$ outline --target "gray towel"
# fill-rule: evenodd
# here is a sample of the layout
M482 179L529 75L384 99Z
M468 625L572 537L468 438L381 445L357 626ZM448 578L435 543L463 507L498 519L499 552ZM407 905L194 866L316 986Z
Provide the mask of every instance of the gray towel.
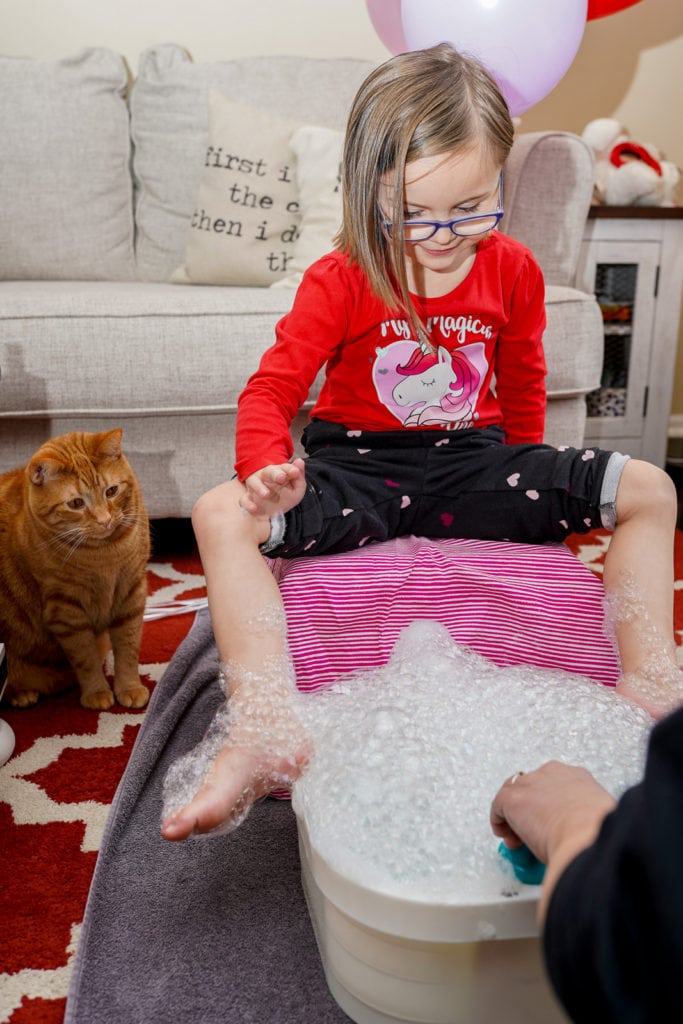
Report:
M170 844L160 837L161 784L169 764L200 741L222 697L217 681L218 659L207 612L200 613L156 688L111 809L93 879L72 978L64 1024L274 1024L343 1024L349 1020L329 994L301 887L295 818L289 802L268 799L257 805L241 828L226 836Z

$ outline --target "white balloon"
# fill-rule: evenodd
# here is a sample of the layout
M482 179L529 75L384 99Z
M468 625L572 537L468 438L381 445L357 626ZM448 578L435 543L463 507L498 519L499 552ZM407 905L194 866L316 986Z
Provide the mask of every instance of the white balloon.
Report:
M498 83L514 116L528 109L549 93L566 73L578 50L586 24L587 0L401 0L401 13L406 43L411 50L425 48L447 40L461 52L478 58L490 71Z

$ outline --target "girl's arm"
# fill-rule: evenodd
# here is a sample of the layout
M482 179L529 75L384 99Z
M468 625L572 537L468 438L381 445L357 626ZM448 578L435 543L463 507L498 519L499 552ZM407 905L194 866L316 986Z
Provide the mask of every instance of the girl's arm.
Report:
M284 316L276 327L276 342L263 356L258 370L251 376L239 399L236 435L236 470L241 481L267 465L280 465L287 462L294 452L290 431L291 423L304 402L319 371L342 343L344 338L349 297L338 272L338 264L324 257L307 271L298 290L290 313Z
M543 440L545 424L546 398L545 378L547 371L541 338L546 325L545 300L545 289L541 270L528 252L516 278L510 298L510 313L508 322L499 335L496 352L496 392L503 415L503 423L508 444L537 443Z

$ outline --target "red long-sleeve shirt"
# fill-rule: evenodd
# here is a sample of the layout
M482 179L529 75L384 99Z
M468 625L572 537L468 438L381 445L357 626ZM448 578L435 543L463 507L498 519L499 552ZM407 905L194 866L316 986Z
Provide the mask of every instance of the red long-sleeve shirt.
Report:
M345 425L349 430L450 429L501 424L509 443L542 441L545 415L545 362L541 340L545 324L544 287L541 271L528 248L497 231L479 243L474 264L464 281L447 295L429 299L412 296L438 354L424 356L405 317L390 309L371 292L365 273L337 250L318 260L305 274L291 310L276 326L276 342L265 354L239 399L236 446L236 470L241 480L266 465L286 462L294 452L289 428L320 368L327 363L325 380L311 416Z

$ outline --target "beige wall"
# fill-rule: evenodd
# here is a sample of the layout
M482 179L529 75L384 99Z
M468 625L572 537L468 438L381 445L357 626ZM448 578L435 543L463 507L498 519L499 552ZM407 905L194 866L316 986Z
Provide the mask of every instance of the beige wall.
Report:
M123 53L134 72L139 54L147 46L170 41L185 45L197 61L277 52L324 56L352 56L378 61L388 56L368 17L364 0L191 0L19 0L0 0L0 49L4 54L47 58L65 55L84 45L104 45ZM655 143L668 158L683 167L683 0L644 0L619 14L589 22L579 51L571 68L550 96L522 117L523 130L554 128L580 132L587 121L600 116L616 117L627 127L635 140ZM683 358L679 359L672 411L683 415Z
M588 23L580 49L569 71L551 94L523 117L524 130L560 128L580 133L587 121L598 116L614 117L620 121L637 141L654 143L667 158L683 169L683 0L642 0L638 4L618 14ZM671 413L683 417L683 325L680 332ZM679 188L679 202L683 200L683 188Z

